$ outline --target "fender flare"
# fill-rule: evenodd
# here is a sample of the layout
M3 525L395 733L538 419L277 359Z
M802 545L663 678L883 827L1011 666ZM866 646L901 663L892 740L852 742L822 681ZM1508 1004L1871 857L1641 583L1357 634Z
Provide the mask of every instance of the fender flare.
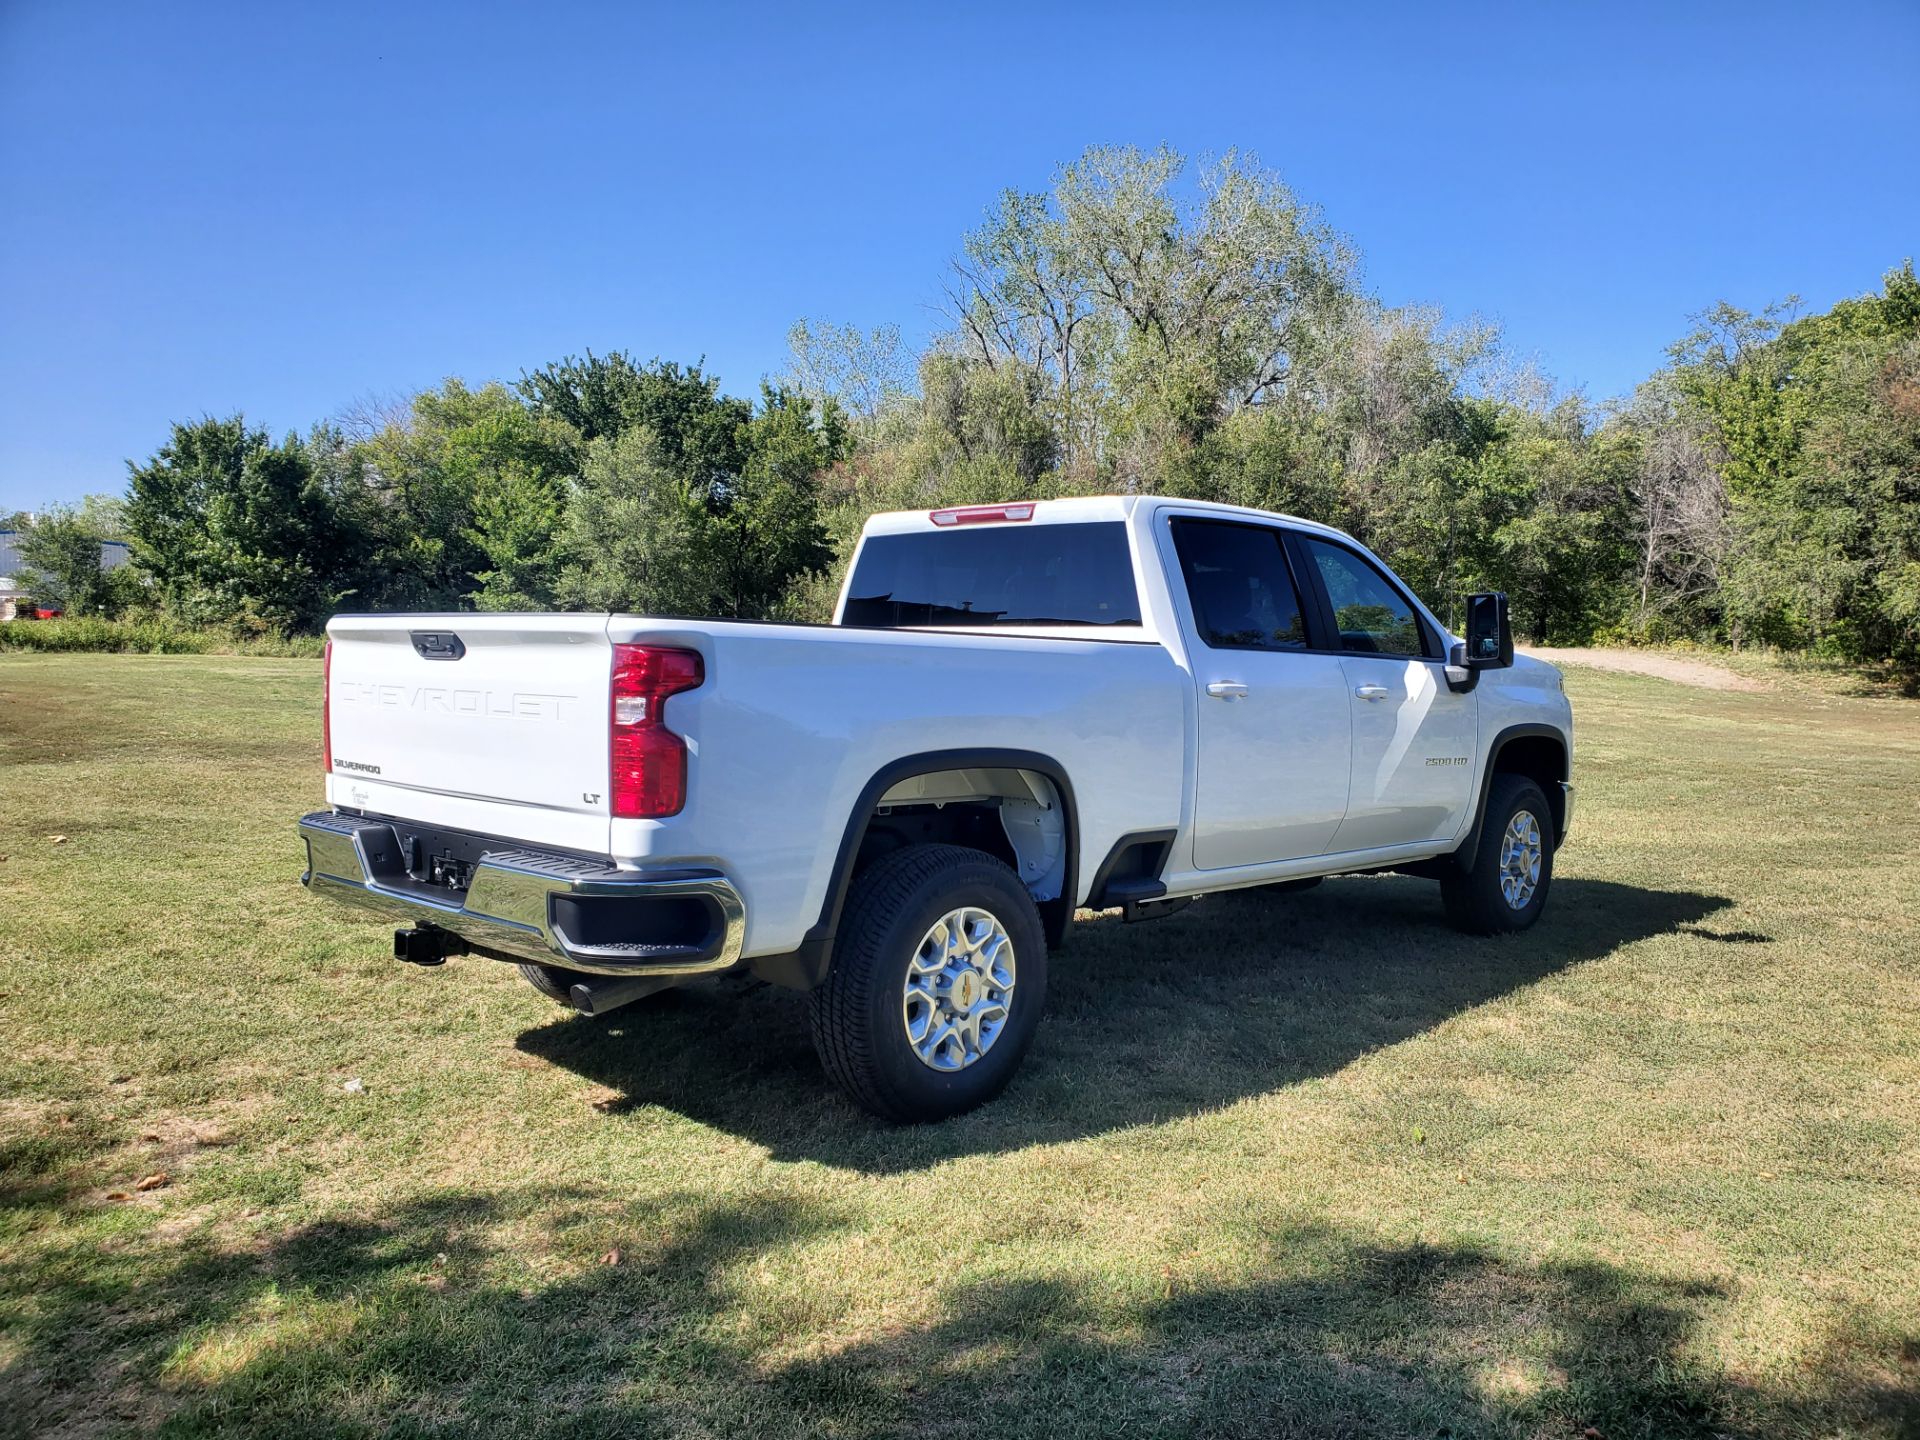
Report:
M1492 782L1502 751L1515 740L1538 738L1549 739L1559 746L1562 755L1561 780L1570 777L1571 753L1570 737L1558 727L1538 722L1528 722L1507 726L1498 732L1489 748L1480 779L1471 822L1457 847L1448 858L1461 865L1468 865L1477 851Z
M980 748L931 751L901 757L880 768L861 789L844 826L817 922L810 928L792 955L754 963L754 970L764 979L793 988L812 989L826 978L838 927L853 878L853 866L881 796L902 781L919 775L954 769L1012 769L1032 771L1046 777L1060 797L1066 823L1065 865L1060 897L1038 904L1050 949L1061 945L1077 901L1080 830L1076 798L1064 767L1050 756L1024 750Z

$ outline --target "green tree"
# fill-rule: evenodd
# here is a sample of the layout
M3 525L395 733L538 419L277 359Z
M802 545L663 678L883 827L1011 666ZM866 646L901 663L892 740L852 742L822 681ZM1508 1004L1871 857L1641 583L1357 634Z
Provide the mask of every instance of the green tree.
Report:
M615 438L604 434L590 442L566 512L563 544L568 559L558 585L561 601L574 607L666 616L696 616L708 613L712 594L708 552L710 517L706 496L675 472L650 429L636 425Z
M63 608L70 615L112 615L119 610L120 593L102 564L102 542L110 537L101 527L99 507L91 507L52 506L30 518L20 531L17 549L26 568L13 579L39 603Z
M1754 316L1725 305L1707 313L1700 328L1675 348L1677 384L1708 421L1726 491L1728 536L1719 596L1729 638L1817 648L1848 658L1887 659L1920 670L1920 631L1915 628L1915 600L1920 597L1920 442L1914 426L1915 348L1920 345L1920 288L1910 262L1886 276L1881 293L1841 302L1828 312L1785 322L1781 306Z
M1106 471L1128 488L1157 489L1168 455L1196 444L1236 409L1279 398L1351 291L1351 258L1341 244L1281 182L1251 159L1231 153L1202 169L1191 192L1183 183L1187 160L1170 150L1095 147L1061 169L1047 194L1006 193L982 227L967 237L949 296L955 325L951 344L989 365L1022 364L1042 373L1063 463L1070 473Z
M404 419L390 422L343 461L359 471L357 514L373 545L365 601L377 607L426 610L461 608L470 603L493 609L535 608L552 603L559 564L558 549L567 480L576 468L579 435L554 417L537 414L499 383L473 389L453 378L415 396Z
M737 429L733 442L739 469L702 484L647 425L592 441L569 508L565 545L569 560L560 591L571 603L649 613L764 618L784 611L793 585L831 560L820 512L820 476L847 455L850 442L845 416L833 402L818 403L789 389L767 387L759 410Z
M717 533L709 545L717 561L717 612L746 618L773 615L796 579L829 563L831 558L820 513L819 477L848 453L851 438L844 414L831 400L818 406L794 390L764 386L761 407L739 436L746 456L739 475L725 487L711 511Z
M152 578L170 610L190 623L222 623L256 628L311 629L321 624L360 569L359 538L325 467L317 465L307 442L291 434L277 444L238 415L173 426L171 440L142 465L131 465L126 524L137 562Z
M571 357L523 375L517 390L535 414L562 421L584 444L603 437L616 438L635 426L649 429L662 458L691 484L712 488L738 472L743 459L737 430L753 417L749 402L720 394L718 378L705 373L699 365L685 366L656 359L643 367L617 350L602 358L589 351L583 360Z

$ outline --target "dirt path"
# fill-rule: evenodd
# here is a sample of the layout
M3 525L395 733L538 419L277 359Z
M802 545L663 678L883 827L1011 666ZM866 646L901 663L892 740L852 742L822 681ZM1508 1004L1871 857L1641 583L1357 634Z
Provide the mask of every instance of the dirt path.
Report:
M1571 665L1652 676L1703 688L1740 691L1767 691L1771 686L1711 662L1652 651L1603 648L1518 647L1521 653L1558 665Z

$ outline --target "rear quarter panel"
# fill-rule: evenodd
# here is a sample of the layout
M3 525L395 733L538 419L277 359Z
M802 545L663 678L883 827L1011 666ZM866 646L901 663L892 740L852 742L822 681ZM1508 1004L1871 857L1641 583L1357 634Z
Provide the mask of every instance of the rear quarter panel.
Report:
M747 955L776 954L793 949L821 916L840 843L861 791L877 772L902 757L957 749L1004 748L1036 752L1055 759L1075 792L1078 826L1077 901L1114 840L1128 830L1173 827L1180 821L1186 750L1185 680L1171 656L1159 644L710 622L689 625L614 616L610 639L697 648L707 665L704 686L668 700L665 722L690 741L688 803L680 815L657 821L613 820L612 852L621 864L712 864L736 879L747 907Z

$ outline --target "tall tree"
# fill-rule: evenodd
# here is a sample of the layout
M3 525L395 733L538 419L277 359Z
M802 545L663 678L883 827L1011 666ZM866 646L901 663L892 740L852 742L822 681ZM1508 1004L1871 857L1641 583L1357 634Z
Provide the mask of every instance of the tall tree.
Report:
M1920 586L1920 460L1908 403L1920 339L1920 288L1910 263L1887 274L1880 294L1842 302L1826 313L1785 322L1783 305L1754 315L1723 305L1707 313L1699 329L1675 348L1677 382L1710 424L1727 495L1729 539L1719 592L1730 638L1820 648L1848 658L1889 658L1920 667L1920 630L1914 622Z
M562 602L575 607L667 616L700 616L711 612L712 592L708 538L711 519L706 495L687 482L668 461L651 429L635 425L616 437L602 435L590 442L566 514L562 545L568 558L557 585Z
M109 538L99 504L77 506L51 506L25 520L16 547L27 569L12 578L40 604L62 607L69 615L110 615L118 609L119 594L102 562L102 542Z
M561 589L573 603L657 613L764 618L780 610L792 585L831 560L820 514L819 476L848 454L849 429L840 408L775 386L765 388L761 406L733 437L740 468L704 484L688 474L649 426L634 426L618 437L602 436L591 443L570 507L565 544L571 557Z
M956 344L986 363L1027 365L1046 375L1066 467L1108 467L1125 486L1154 488L1166 450L1196 444L1232 410L1276 397L1294 378L1297 362L1350 292L1351 260L1344 247L1277 178L1234 152L1203 168L1192 194L1182 189L1186 159L1163 147L1153 152L1095 147L1061 170L1048 194L1006 193L984 226L968 237L950 293Z
M189 622L306 629L318 628L359 567L358 539L340 501L304 441L291 434L278 443L237 416L174 425L171 439L143 465L131 465L126 522L138 565L151 575L170 608Z
M394 420L353 450L364 480L359 514L375 549L365 603L395 609L456 609L474 601L487 608L532 608L551 602L566 478L575 469L578 435L561 421L534 413L502 384L473 388L451 379L414 397L405 419Z
M819 510L819 476L848 453L851 441L844 414L833 401L817 406L796 391L766 386L758 413L740 432L745 459L739 474L727 487L714 516L717 533L711 547L718 562L716 608L722 614L757 617L772 615L796 579L827 564L830 558Z
M699 367L658 360L639 366L621 351L598 357L589 351L583 360L571 357L523 375L517 389L536 414L564 421L584 443L604 437L617 438L635 426L648 428L663 459L691 484L711 488L737 472L742 460L737 431L753 416L750 402L720 394L718 380Z

